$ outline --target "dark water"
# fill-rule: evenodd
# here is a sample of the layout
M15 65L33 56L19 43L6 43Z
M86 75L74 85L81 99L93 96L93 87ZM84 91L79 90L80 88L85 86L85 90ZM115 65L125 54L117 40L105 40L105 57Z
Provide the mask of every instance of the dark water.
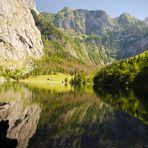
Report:
M0 119L9 120L9 128L7 132L7 137L13 139L18 139L18 148L27 148L25 147L34 148L142 148L148 145L148 96L146 92L140 92L136 91L136 93L130 90L117 92L100 91L99 93L95 94L91 87L81 88L70 88L69 86L63 89L64 86L50 88L50 86L40 87L31 84L13 83L0 84Z

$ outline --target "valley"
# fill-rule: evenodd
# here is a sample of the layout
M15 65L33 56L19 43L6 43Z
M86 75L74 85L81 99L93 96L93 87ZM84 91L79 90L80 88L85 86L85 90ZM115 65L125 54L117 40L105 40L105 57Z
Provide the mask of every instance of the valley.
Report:
M18 148L114 148L143 148L148 146L148 97L147 93L148 89L148 19L141 20L126 12L116 17L109 16L105 10L98 10L74 9L66 7L56 13L44 12L40 12L36 8L35 0L1 0L0 3L0 141L6 143L6 140L14 141Z

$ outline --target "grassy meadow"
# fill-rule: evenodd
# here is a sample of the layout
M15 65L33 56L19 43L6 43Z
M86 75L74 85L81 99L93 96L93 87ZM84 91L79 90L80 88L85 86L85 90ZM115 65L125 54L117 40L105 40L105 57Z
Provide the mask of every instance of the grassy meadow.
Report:
M46 75L32 76L23 80L20 81L24 83L25 83L31 87L34 87L42 89L49 89L55 91L53 90L60 92L67 91L71 90L71 86L70 86L69 82L73 76L69 75L71 74L61 73L56 73L55 75L51 74L52 75ZM65 79L69 80L68 81L67 85L66 83L66 88L65 85Z

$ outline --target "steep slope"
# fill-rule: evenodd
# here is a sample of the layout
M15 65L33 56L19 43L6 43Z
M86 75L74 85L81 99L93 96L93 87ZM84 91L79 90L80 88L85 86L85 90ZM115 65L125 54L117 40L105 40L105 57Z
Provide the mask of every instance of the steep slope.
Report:
M143 52L143 51L148 49L147 35L146 34L148 31L148 29L146 27L145 22L141 21L136 18L132 16L128 13L123 13L117 18L116 19L121 29L117 32L116 33L114 32L112 33L114 37L114 40L118 41L119 47L119 49L117 53L117 58L119 59L128 57L136 55Z
M115 58L119 59L133 56L142 52L148 49L148 45L147 36L148 30L147 26L146 21L141 21L127 13L122 13L119 17L115 18L113 18L106 14L107 13L103 11L99 11L77 10L73 10L69 8L65 8L61 11L57 13L59 14L55 15L52 15L53 19L52 20L53 24L59 28L69 33L74 36L80 36L85 35L90 36L94 34L101 37L101 41L98 46L103 46L106 52L108 52L110 56L112 56Z
M116 62L110 65L109 65L96 74L95 78L94 79L94 83L97 89L98 88L100 87L105 88L112 88L113 85L116 89L125 88L138 88L139 90L146 89L147 91L148 87L147 85L148 83L148 51L144 52L144 53L134 57L124 60L119 61L121 62Z
M58 13L55 17L56 18L54 22L54 23L56 26L65 30L72 30L77 33L84 34L89 34L96 33L94 34L104 35L107 31L111 31L117 27L115 23L111 17L107 15L105 11L99 10L101 11L95 11L81 10L83 9L77 10L73 10L69 8L65 7L63 10Z
M43 54L43 49L42 51L43 46L40 33L38 29L36 27L32 16L29 8L34 8L35 10L35 6L31 3L35 1L15 0L1 0L0 3L0 60L2 60L1 64L3 64L4 59L5 60L12 61L10 60L17 61L22 61L27 57L40 58Z
M88 70L88 66L90 67L89 71L97 65L100 64L108 63L112 61L112 58L108 56L104 49L100 46L96 47L94 42L88 43L88 37L84 37L80 36L76 37L77 36L71 36L66 32L61 30L53 25L53 24L49 22L55 18L52 14L43 13L38 15L33 11L32 11L36 24L37 28L38 27L42 34L42 38L44 45L44 49L45 55L43 59L42 60L43 63L41 65L42 69L44 66L46 71L48 69L52 70L54 68L62 70L68 69L73 71L77 70L81 71L85 69L85 71ZM97 38L92 36L91 40L95 40Z
M37 12L35 0L26 0L27 3L29 8Z
M148 50L148 32L142 33L143 32L139 32L141 36L138 36L138 31L135 35L128 37L120 42L121 43L120 46L121 47L117 54L118 59L120 59L134 56L139 54L147 50ZM146 31L148 31L147 29Z

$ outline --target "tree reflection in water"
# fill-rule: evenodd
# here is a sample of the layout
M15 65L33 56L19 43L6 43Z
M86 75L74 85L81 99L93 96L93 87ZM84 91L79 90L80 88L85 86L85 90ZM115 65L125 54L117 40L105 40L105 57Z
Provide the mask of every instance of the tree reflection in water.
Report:
M10 127L15 127L16 131L21 133L24 137L28 136L28 141L27 146L31 148L44 148L48 147L53 148L68 148L66 147L75 148L92 148L115 147L113 148L124 147L128 148L135 147L142 147L148 143L148 129L147 125L135 117L142 117L136 115L141 114L137 110L137 105L141 104L140 99L139 101L140 103L133 99L129 101L133 106L129 107L123 97L117 101L117 106L114 105L113 98L117 98L118 94L110 95L100 94L100 97L96 96L90 88L74 89L62 92L58 92L55 90L48 90L35 87L31 85L17 84L6 84L0 87L0 98L5 97L6 102L9 100L10 106L4 105L0 112L8 116L1 116L2 118L11 117L12 123L18 123ZM21 113L13 112L13 115L10 109L8 110L13 105L12 112L14 108L23 108L21 109L16 109ZM17 132L10 132L14 129L11 128L8 135L14 136ZM130 96L125 99L131 99L133 94L131 92ZM20 127L27 127L23 131ZM7 96L9 97L12 96L12 98L8 100ZM15 107L18 106L13 102L17 102L19 107ZM128 112L132 114L132 116L127 113L124 112ZM27 133L31 133L29 136ZM27 125L28 121L30 123ZM32 129L32 132L29 131Z

